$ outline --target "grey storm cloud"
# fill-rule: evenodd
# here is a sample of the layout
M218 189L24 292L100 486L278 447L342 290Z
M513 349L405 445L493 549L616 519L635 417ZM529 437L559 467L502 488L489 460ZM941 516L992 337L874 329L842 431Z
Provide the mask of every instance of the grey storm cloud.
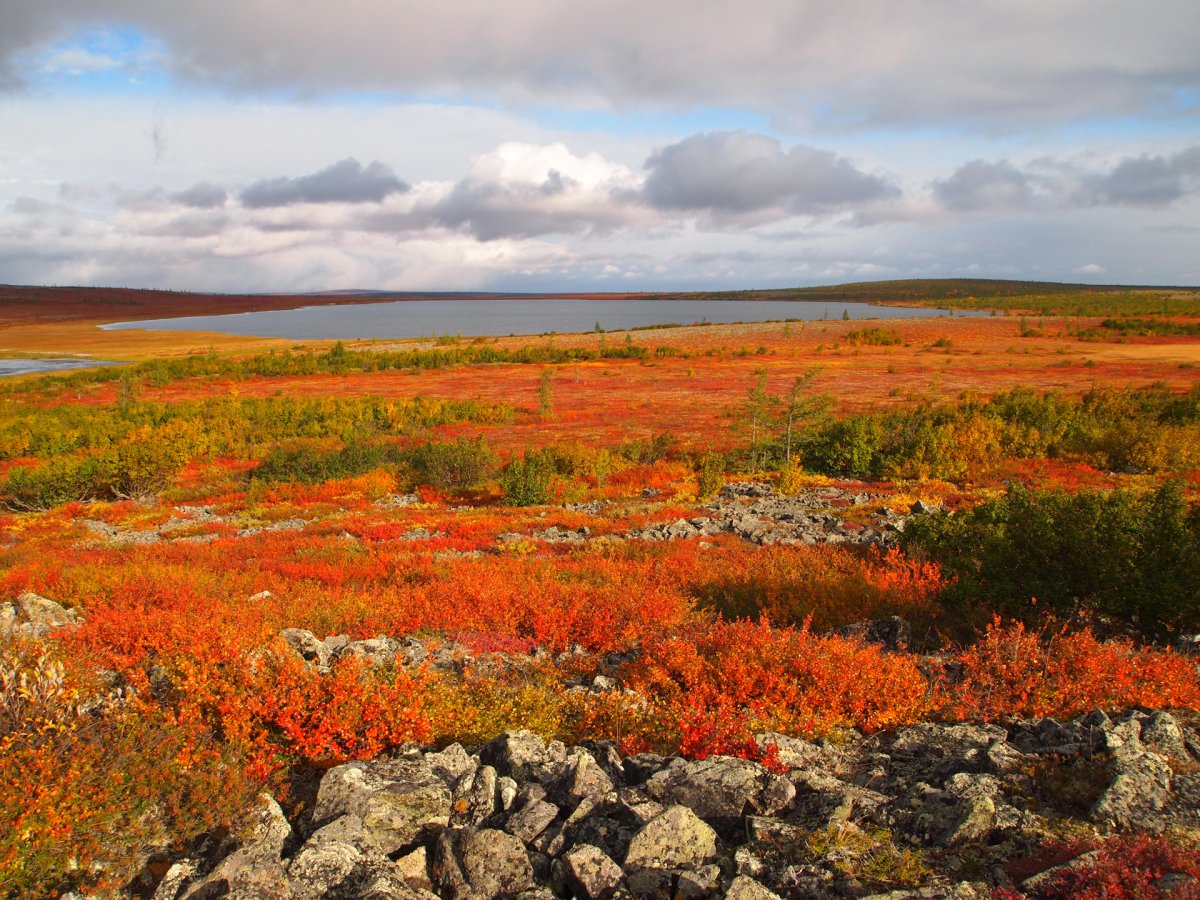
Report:
M1200 191L1200 145L1166 156L1145 154L1123 158L1107 171L1081 171L1075 166L1052 160L1040 160L1034 165L1020 169L1006 161L973 160L963 165L945 179L934 181L931 186L934 197L947 209L959 212L986 212L1046 208L1083 208L1101 206L1162 207Z
M860 171L847 160L831 152L800 145L785 151L777 140L764 135L735 131L697 134L653 153L644 166L648 173L643 191L646 202L657 209L671 211L707 211L720 215L739 215L778 208L794 213L817 213L896 196L896 188L883 178Z
M393 194L408 192L409 185L397 177L390 167L378 161L374 161L364 168L356 159L348 158L310 175L295 178L279 177L255 182L240 193L241 205L251 208L272 208L304 203L376 203Z
M1187 98L1200 88L1200 55L1195 52L1200 6L1193 0L1066 0L1014 3L1010 0L922 0L916 3L880 3L876 0L667 0L574 0L568 4L533 0L483 3L473 0L358 0L352 5L307 3L302 14L276 0L201 0L167 4L157 0L6 0L0 32L0 84L29 80L39 52L86 29L120 26L146 32L164 48L163 64L180 78L237 90L287 90L308 93L353 89L501 94L520 100L557 98L622 107L641 102L752 106L801 120L845 124L954 121L1018 127L1032 119L1048 120L1154 111L1187 116Z
M946 208L957 211L972 211L983 209L1019 208L1028 204L1034 195L1029 176L1006 161L993 162L977 159L965 164L946 179L934 182L933 187L934 195Z
M170 199L182 205L196 209L211 209L223 206L227 199L227 191L222 187L204 181L186 189L170 195Z
M1181 198L1200 182L1200 146L1188 149L1169 157L1144 155L1124 159L1108 174L1095 184L1096 199L1116 204L1156 206L1170 203Z

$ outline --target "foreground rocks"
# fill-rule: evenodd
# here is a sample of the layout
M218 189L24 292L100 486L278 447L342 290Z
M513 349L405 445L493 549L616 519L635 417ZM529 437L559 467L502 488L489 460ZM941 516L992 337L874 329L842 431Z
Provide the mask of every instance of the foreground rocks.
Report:
M708 515L649 526L629 533L628 538L661 541L713 536L728 532L759 545L870 544L892 545L912 515L924 515L939 511L936 507L918 500L908 516L877 505L883 495L832 487L807 489L792 495L779 494L769 484L753 482L727 484L706 508ZM863 508L866 515L857 516L861 521L847 521L839 512L856 507Z
M591 741L572 749L525 732L509 732L473 751L455 744L438 752L408 746L394 758L340 765L323 774L314 801L289 821L271 798L264 798L242 840L218 860L174 859L161 882L146 889L157 900L211 898L537 898L681 898L988 897L997 886L1027 890L1034 896L1049 881L1036 873L1015 885L1001 864L1030 856L1045 838L1071 830L1158 832L1170 828L1200 829L1200 732L1168 713L1135 711L1114 718L1098 712L1068 723L1043 718L1000 725L921 724L867 738L850 731L835 743L760 734L758 742L783 764L770 770L756 762L719 756L697 761L643 754L622 758L608 741Z

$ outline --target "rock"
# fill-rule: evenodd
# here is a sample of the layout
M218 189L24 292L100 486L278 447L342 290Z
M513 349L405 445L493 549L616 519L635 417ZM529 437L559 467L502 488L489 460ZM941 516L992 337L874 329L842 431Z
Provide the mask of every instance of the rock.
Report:
M1163 809L1169 798L1171 787L1172 771L1163 756L1136 748L1129 747L1118 750L1113 756L1114 777L1111 783L1096 802L1089 815L1091 821L1111 827L1126 828L1139 825L1145 827L1153 814Z
M752 803L760 798L766 779L767 772L756 763L733 757L713 756L699 761L675 760L665 769L657 773L646 782L645 789L650 796L665 804L676 804L688 807L706 821L726 825L745 814Z
M527 843L531 842L546 830L546 828L559 816L559 808L550 803L538 799L527 803L509 819L504 829Z
M912 515L929 515L940 511L939 507L935 505L919 499L911 505L910 511Z
M355 656L372 665L388 665L394 663L402 648L400 642L391 637L380 636L373 638L351 642L343 648L342 653Z
M725 895L725 900L780 900L779 896L748 876L744 875L738 875L734 879Z
M1188 761L1190 756L1187 746L1185 736L1177 720L1169 713L1160 711L1154 713L1146 720L1141 723L1140 732L1140 742L1146 748L1168 759L1183 762Z
M74 609L68 609L56 602L30 591L25 591L18 595L10 610L0 614L0 628L4 620L9 623L8 630L39 638L54 629L82 622L82 616Z
M424 890L432 891L433 885L429 877L428 866L428 856L426 848L422 846L396 860L395 864L398 875L407 886Z
M424 760L433 772L441 777L449 784L456 784L463 775L474 772L478 765L477 761L468 754L461 744L455 743L450 745L440 752L424 754Z
M888 652L895 653L907 651L911 644L911 625L901 617L892 616L883 619L863 621L838 629L837 635L858 640L863 643L878 645Z
M597 847L585 843L577 846L562 857L565 869L566 882L575 895L583 900L600 900L611 897L623 879L623 871L610 857Z
M506 732L485 745L480 754L481 761L494 767L498 773L512 778L519 782L530 780L547 759L547 749L541 738L531 732L522 730Z
M514 779L502 775L497 781L496 800L500 810L507 812L511 810L518 795L519 791L519 787Z
M492 766L483 765L470 774L464 775L454 793L450 824L456 826L465 824L479 826L491 817L496 810L497 790L497 772Z
M361 822L360 836L354 843L390 855L411 845L425 832L446 825L451 812L452 796L444 781L436 775L424 760L395 759L370 762L352 762L329 770L321 780L313 813L313 823L318 826L349 815Z
M614 789L613 782L587 750L575 748L568 755L566 762L566 770L550 790L550 796L564 808L573 809L585 798L596 802Z
M12 603L4 603L0 605L0 637L11 635L17 626L18 620L16 608Z
M711 864L694 869L681 872L676 884L675 897L679 900L703 900L707 898L719 896L719 890L721 878L721 870L719 866Z
M304 659L320 666L328 666L331 659L331 653L329 647L322 641L318 640L311 631L295 628L288 628L280 632L280 637L299 655Z
M802 825L810 831L817 830L872 816L888 802L889 798L877 792L845 782L833 776L824 774L818 770L801 770L790 773L790 780L795 785L796 797L788 820Z
M520 839L499 830L466 828L445 831L438 839L433 869L434 879L444 897L450 900L491 900L500 896L517 894L535 887L531 862Z
M432 896L429 892L405 884L401 873L387 857L346 844L328 841L306 844L288 865L290 896L298 900L326 900L330 898L354 898L358 900L384 900L389 897L398 900L424 900Z
M198 866L195 860L187 859L172 863L156 888L151 900L177 900L186 885L193 879L197 872Z
M774 753L780 764L788 769L820 770L840 777L844 771L848 772L845 762L845 754L823 742L818 743L776 733L762 733L755 735L755 743L764 755L774 747Z
M674 805L648 823L633 837L624 861L626 869L646 868L663 869L693 868L715 859L717 853L716 832L689 808L682 805Z
M282 856L295 836L280 807L271 796L264 794L259 799L260 805L242 846L226 857L198 884L189 887L181 894L177 891L171 898L180 896L186 900L201 900L206 897L257 898L288 898L291 894Z

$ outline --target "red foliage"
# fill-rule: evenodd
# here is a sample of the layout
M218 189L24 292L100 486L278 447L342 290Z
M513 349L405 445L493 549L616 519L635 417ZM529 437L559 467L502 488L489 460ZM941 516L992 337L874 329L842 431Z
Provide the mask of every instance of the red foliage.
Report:
M1046 640L1020 623L1003 624L997 619L990 625L981 639L957 656L964 669L964 681L953 690L947 710L955 717L986 720L1008 715L1070 717L1097 708L1126 708L1136 705L1163 708L1200 708L1200 679L1194 662L1168 650L1139 649L1126 641L1100 641L1090 632L1058 632Z

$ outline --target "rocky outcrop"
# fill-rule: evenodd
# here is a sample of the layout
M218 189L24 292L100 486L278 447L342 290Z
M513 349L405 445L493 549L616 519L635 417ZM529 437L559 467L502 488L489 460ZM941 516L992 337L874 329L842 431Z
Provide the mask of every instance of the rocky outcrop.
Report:
M939 510L931 504L917 501L908 516L883 507L866 509L872 502L880 500L880 495L834 487L807 489L792 495L779 494L769 484L746 482L726 485L706 509L707 515L652 525L629 533L628 538L655 541L708 537L729 532L759 545L830 544L892 544L911 516L928 514ZM852 521L838 513L851 508L861 509Z
M77 609L67 608L54 601L30 591L23 591L13 601L0 604L0 637L17 636L40 638L60 628L81 623L84 618Z
M395 758L347 763L324 773L311 809L291 823L268 797L238 846L218 860L176 859L158 886L155 900L208 897L475 898L685 898L986 897L1010 878L999 863L1031 852L1064 819L1102 831L1196 828L1200 733L1168 713L1134 711L1117 717L1096 713L1067 723L1042 718L999 725L918 724L869 738L847 731L836 744L768 734L757 739L783 765L773 772L756 761L718 756L696 761L642 754L622 758L610 743L595 740L570 748L526 732L508 732L474 751L456 744L438 751L408 747ZM1036 873L1022 887L1036 895Z

